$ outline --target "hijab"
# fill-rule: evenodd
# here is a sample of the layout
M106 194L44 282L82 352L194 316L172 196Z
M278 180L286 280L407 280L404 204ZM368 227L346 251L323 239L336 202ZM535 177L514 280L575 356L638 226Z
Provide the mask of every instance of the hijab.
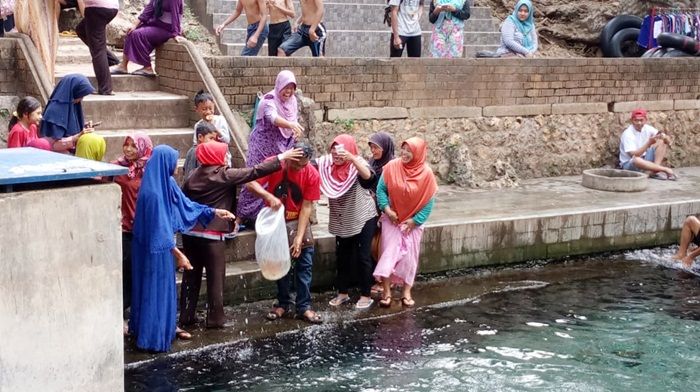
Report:
M153 147L151 139L143 132L135 132L135 133L126 137L123 145L127 144L128 140L132 140L136 147L137 151L137 159L133 162L128 160L124 155L120 156L114 163L128 168L127 176L131 179L142 177L145 166L152 153Z
M80 74L70 74L63 77L54 89L50 97L43 114L43 118L41 122L41 132L42 136L52 138L56 140L66 137L74 135L82 131L84 124L83 112L81 103L74 103L74 100L84 97L95 92L93 87L85 76Z
M437 183L431 168L426 164L427 152L427 144L422 138L415 137L405 140L402 145L407 145L413 156L410 162L404 164L400 157L391 161L384 167L383 174L389 197L391 206L397 213L399 222L403 222L417 213L433 198L437 191Z
M75 156L96 161L102 161L106 150L106 142L103 136L93 133L88 133L81 136L76 144L76 149Z
M228 145L225 143L213 141L212 142L202 143L196 146L196 158L202 166L222 166L226 165L226 155L229 150Z
M357 168L350 160L346 160L343 164L339 165L334 164L332 155L329 153L319 158L318 162L321 181L321 191L328 197L332 199L338 198L345 194L354 184L357 177ZM342 144L347 152L357 155L358 152L356 143L353 137L347 134L341 134L336 137L330 145L330 152L337 144Z
M198 221L205 226L209 223L214 216L210 207L192 201L184 195L172 176L177 166L178 152L168 145L159 145L154 148L152 156L147 162L137 200L133 231L134 238L152 253L169 251L175 246L174 233L190 230Z
M535 27L534 20L534 9L530 0L518 0L515 6L513 13L510 15L508 17L522 34L523 36L523 45L526 49L530 50L534 49L534 44L529 36ZM518 17L518 11L522 5L525 5L529 12L527 19L523 23Z
M370 166L377 176L381 175L383 167L391 160L395 158L395 146L392 138L387 132L379 132L372 135L369 140L369 143L374 144L382 148L382 156L377 160L371 158L369 162Z
M282 70L277 76L274 89L264 95L263 100L268 102L274 104L278 115L289 122L296 122L298 114L297 105L297 99L294 94L285 102L281 96L281 91L290 84L294 84L295 88L297 84L294 74L288 70ZM261 119L264 117L265 107L265 102L261 102L258 107L256 118ZM279 128L282 135L286 138L290 138L293 134L293 130L288 128Z

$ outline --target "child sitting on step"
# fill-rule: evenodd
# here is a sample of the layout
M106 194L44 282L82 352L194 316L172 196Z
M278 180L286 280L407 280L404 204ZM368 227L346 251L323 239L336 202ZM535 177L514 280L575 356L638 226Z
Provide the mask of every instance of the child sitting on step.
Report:
M25 147L30 143L38 138L38 125L42 117L42 108L40 102L33 97L28 96L21 99L18 104L16 110L12 115L8 128L9 132L7 146L8 148Z

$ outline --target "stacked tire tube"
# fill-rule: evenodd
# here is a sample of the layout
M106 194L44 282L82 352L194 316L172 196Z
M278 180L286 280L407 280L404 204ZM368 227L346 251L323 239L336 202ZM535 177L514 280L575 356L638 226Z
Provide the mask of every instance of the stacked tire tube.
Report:
M700 56L700 42L692 38L679 34L663 32L659 34L656 39L659 47L653 48L645 52L642 57L647 58L653 58L690 57Z
M600 47L605 57L639 57L645 52L637 45L637 41L642 23L642 18L631 15L618 15L609 21L604 27L600 36Z

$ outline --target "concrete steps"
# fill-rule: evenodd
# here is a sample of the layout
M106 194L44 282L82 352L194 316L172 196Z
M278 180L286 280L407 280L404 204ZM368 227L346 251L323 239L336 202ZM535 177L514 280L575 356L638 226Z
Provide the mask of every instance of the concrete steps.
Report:
M383 22L384 9L386 5L385 0L334 0L324 4L325 13L324 23L328 31L328 39L326 43L326 55L330 57L355 57L361 53L361 57L388 57L390 30ZM473 57L478 50L495 50L500 42L499 21L494 19L489 7L471 7L471 17L465 22L464 39L464 57ZM227 55L238 56L245 44L247 22L243 15L223 31L220 41L221 52ZM206 25L216 26L223 22L233 11L237 3L237 0L206 0L207 15L199 15ZM423 57L430 57L429 46L432 28L427 15L430 4L426 4L426 10L420 22L423 32ZM296 56L310 56L310 51L302 48ZM266 55L268 49L264 46L260 55Z
M96 129L96 133L104 136L107 143L107 149L104 160L111 161L121 155L125 136L135 131L141 131L149 135L155 145L166 144L178 150L182 159L191 146L193 130L190 124L191 98L184 96L159 91L158 78L129 75L112 75L114 96L90 95L83 99L83 109L86 121L100 121L101 125ZM59 40L58 56L64 59L56 67L54 78L56 83L66 75L72 73L79 73L88 77L93 86L97 86L88 49L79 39L62 37ZM131 72L141 66L134 65L129 68Z

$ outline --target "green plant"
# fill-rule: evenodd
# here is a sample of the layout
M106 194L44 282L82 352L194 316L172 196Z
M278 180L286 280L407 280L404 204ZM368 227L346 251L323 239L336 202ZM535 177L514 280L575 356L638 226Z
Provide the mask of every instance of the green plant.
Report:
M355 124L355 120L353 119L335 119L333 123L342 127L347 131L351 131L354 128Z
M10 111L7 109L4 108L0 109L0 118L5 119L9 118L10 116Z

